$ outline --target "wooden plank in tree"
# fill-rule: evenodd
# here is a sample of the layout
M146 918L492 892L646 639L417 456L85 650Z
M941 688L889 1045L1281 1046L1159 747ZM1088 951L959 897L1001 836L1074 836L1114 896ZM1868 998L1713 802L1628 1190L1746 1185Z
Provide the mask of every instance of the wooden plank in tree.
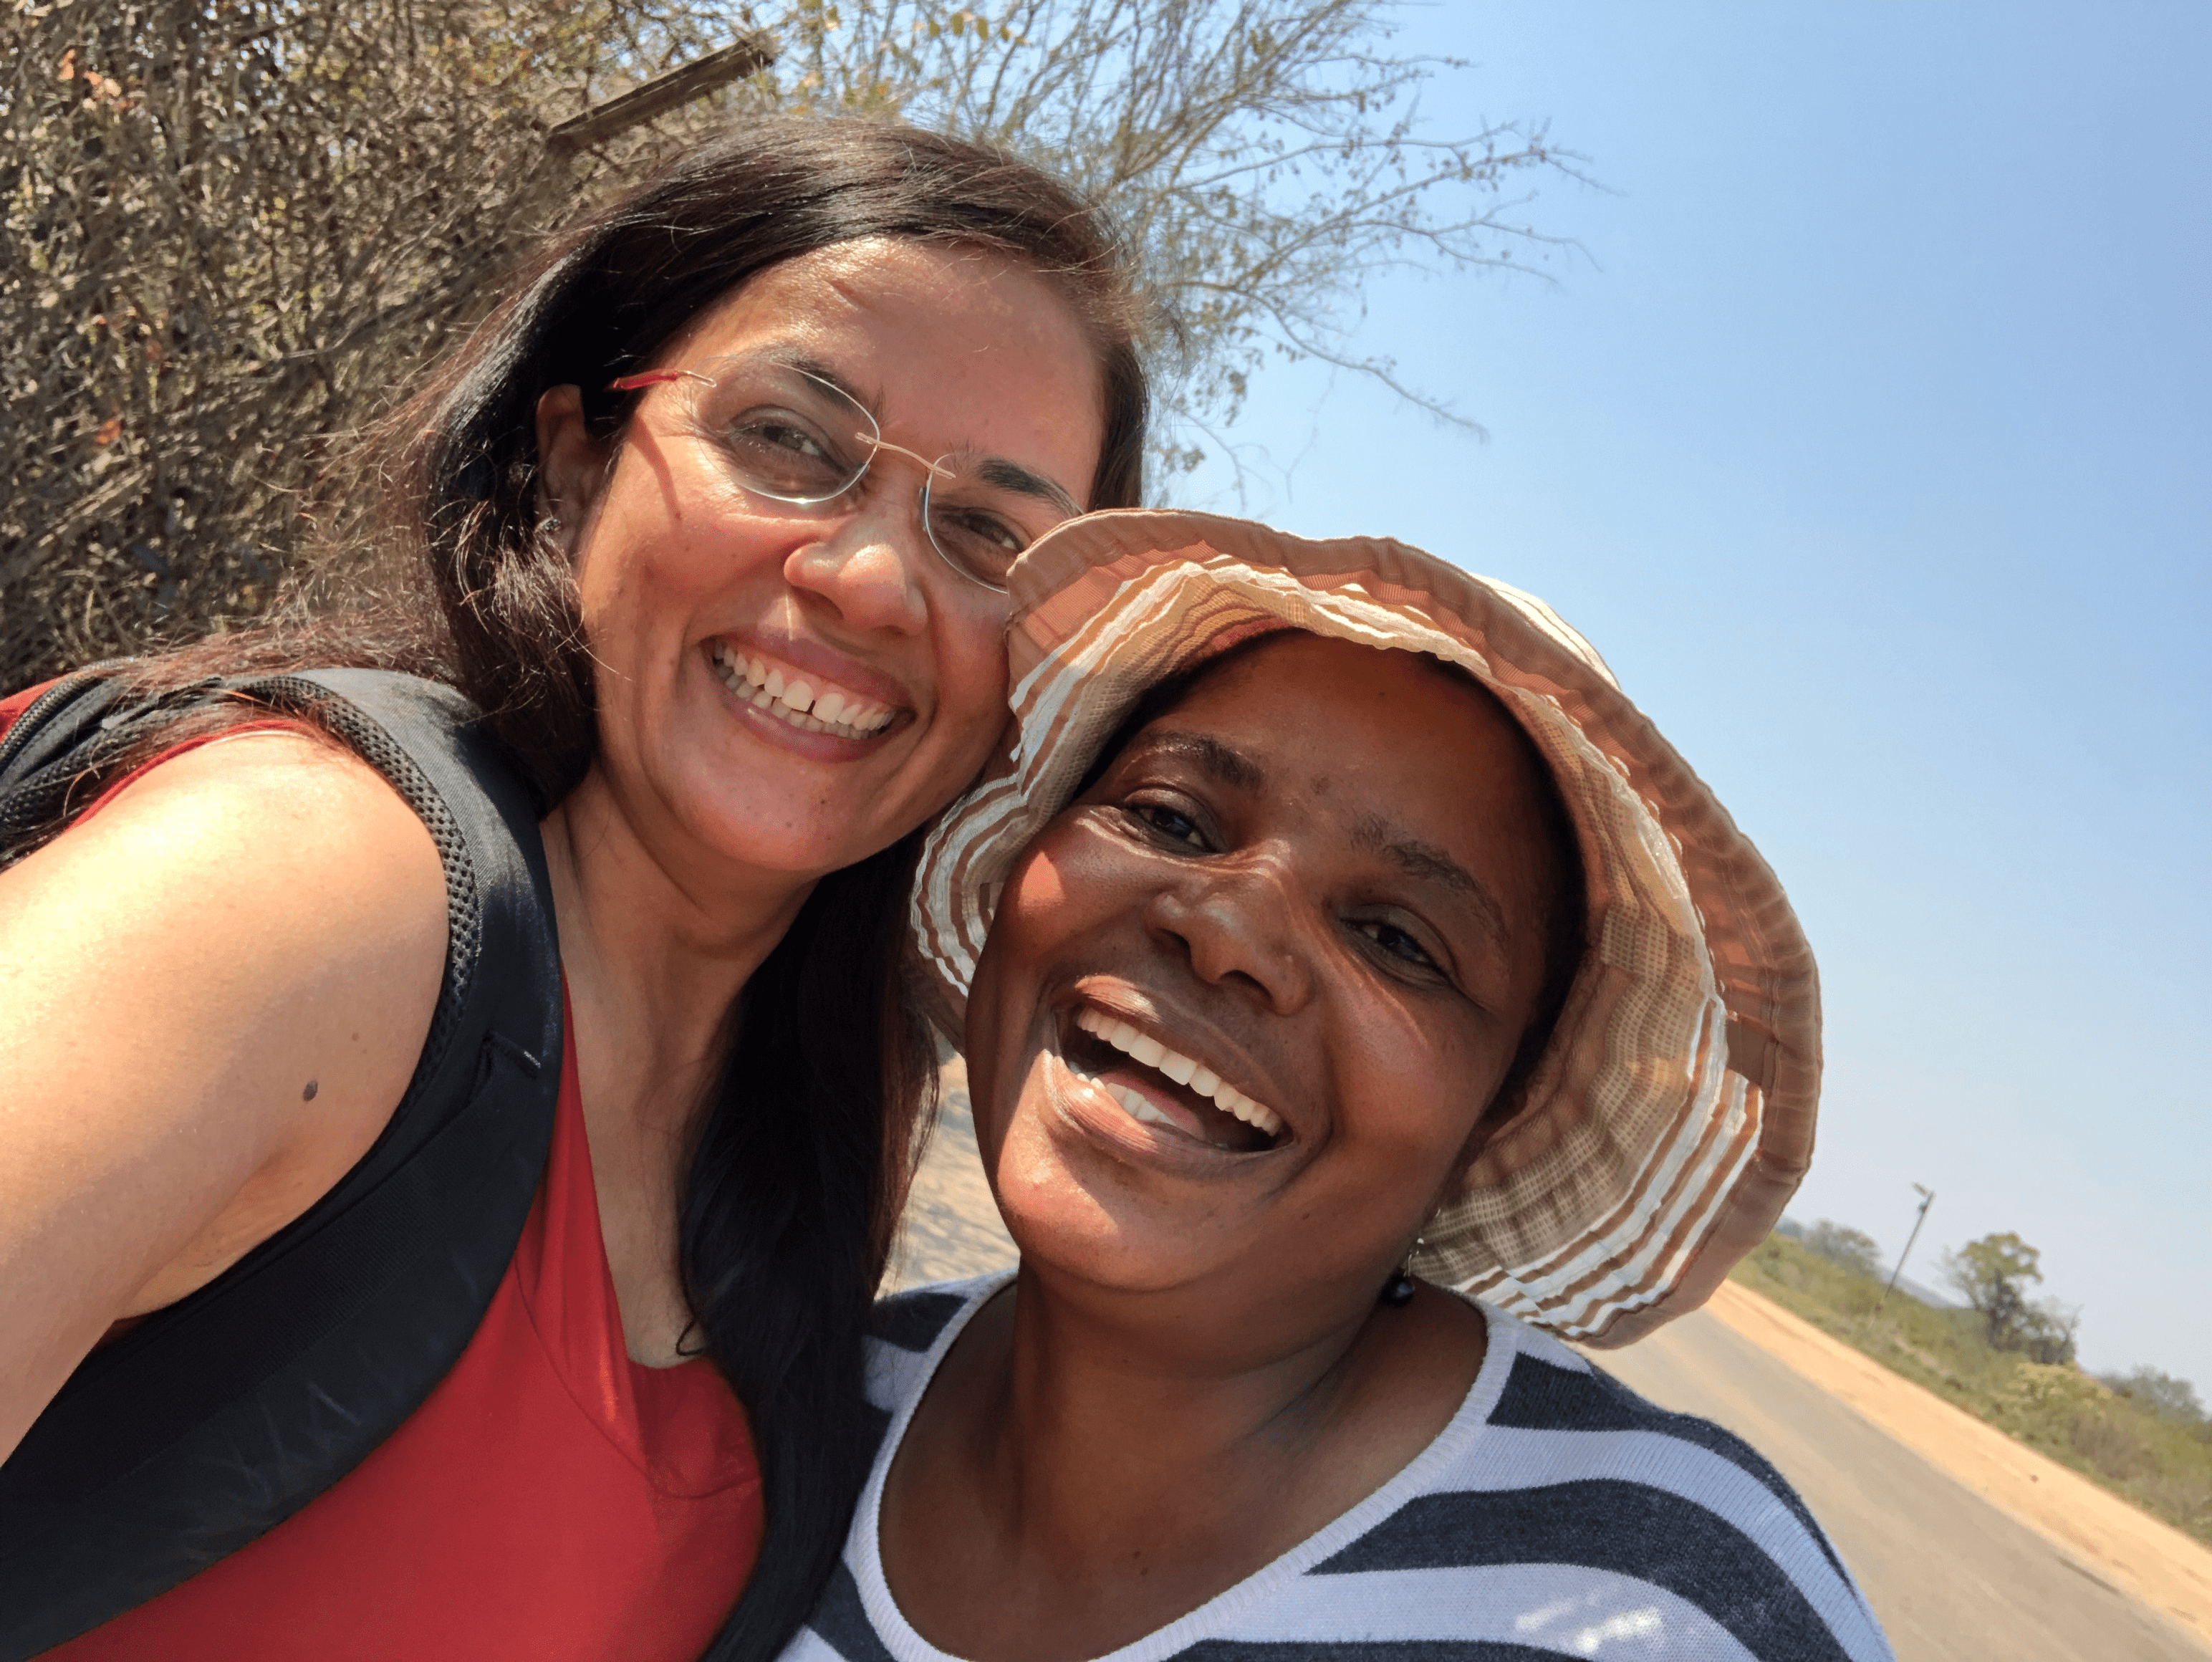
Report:
M774 39L765 32L754 32L714 52L656 77L550 130L545 141L549 153L563 159L773 64L778 54Z

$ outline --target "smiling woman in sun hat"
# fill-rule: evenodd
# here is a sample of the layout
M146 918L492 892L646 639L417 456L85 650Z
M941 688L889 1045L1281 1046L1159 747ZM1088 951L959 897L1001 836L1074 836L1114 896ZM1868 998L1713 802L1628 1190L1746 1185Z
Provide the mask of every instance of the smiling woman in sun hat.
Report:
M1724 1429L1642 1402L1559 1340L1616 1347L1699 1303L1775 1220L1809 1160L1818 1079L1818 989L1811 956L1774 874L1585 642L1540 601L1392 541L1304 542L1240 520L1135 511L1079 519L1033 546L1013 572L1012 737L994 770L933 829L915 883L913 956L927 1006L964 1044L983 1164L1023 1259L1018 1273L913 1292L879 1306L871 1395L890 1420L830 1592L786 1656L1300 1662L1308 1658L1887 1658L1887 1644L1838 1555L1778 1471Z
M1011 644L1018 740L992 778L955 808L929 842L915 894L915 936L941 1020L957 1025L999 889L1018 852L1066 801L1107 739L1147 691L1255 636L1288 628L1425 654L1459 666L1495 694L1537 747L1571 815L1583 874L1586 953L1544 1062L1544 1078L1514 1115L1494 1124L1459 1196L1426 1226L1414 1268L1577 1338L1623 1344L1705 1299L1738 1257L1764 1238L1809 1163L1820 1067L1818 984L1814 961L1778 880L1708 789L1620 688L1597 652L1539 600L1397 543L1364 539L1314 543L1233 519L1136 511L1094 516L1035 550L1020 570Z
M934 827L916 877L912 948L926 1003L965 1047L982 1159L1023 1262L1018 1273L917 1291L879 1306L870 1391L889 1422L832 1588L791 1658L1182 1659L1886 1658L1888 1647L1835 1550L1773 1468L1719 1428L1645 1403L1558 1340L1620 1344L1700 1302L1777 1216L1809 1159L1819 1065L1815 967L1775 876L1584 642L1539 601L1393 542L1311 542L1213 516L1127 511L1089 516L1042 539L1015 569L1011 739L997 766Z

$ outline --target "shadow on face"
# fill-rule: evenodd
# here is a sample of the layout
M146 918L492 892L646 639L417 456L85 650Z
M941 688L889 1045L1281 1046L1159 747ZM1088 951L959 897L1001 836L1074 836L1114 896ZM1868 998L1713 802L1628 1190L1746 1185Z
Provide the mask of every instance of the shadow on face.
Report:
M1529 741L1491 694L1431 658L1291 632L1231 655L1142 721L1083 794L1027 849L1006 886L969 998L967 1038L980 1141L1010 1229L1030 1263L1133 1293L1202 1287L1223 1306L1296 1323L1305 1311L1365 1301L1480 1144L1479 1126L1545 1003L1570 868L1554 794Z

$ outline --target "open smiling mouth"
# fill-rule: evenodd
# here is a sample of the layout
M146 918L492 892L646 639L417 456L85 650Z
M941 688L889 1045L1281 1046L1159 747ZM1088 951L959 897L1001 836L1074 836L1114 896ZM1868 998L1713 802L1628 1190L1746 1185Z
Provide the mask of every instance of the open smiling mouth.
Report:
M1262 1152L1288 1141L1282 1118L1200 1062L1173 1050L1122 1020L1090 1005L1077 1007L1063 1024L1060 1039L1061 1057L1078 1077L1102 1090L1136 1121L1232 1153Z
M732 691L751 704L803 731L824 732L849 740L867 740L880 734L897 719L897 710L817 679L811 681L798 672L757 655L741 654L727 642L714 642L711 654L717 673Z

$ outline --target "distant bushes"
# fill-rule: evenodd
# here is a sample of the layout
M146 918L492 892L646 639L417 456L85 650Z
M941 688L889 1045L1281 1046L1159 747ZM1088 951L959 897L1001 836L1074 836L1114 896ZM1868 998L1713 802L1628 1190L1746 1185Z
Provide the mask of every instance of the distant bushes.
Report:
M1801 1236L1803 1245L1842 1268L1868 1277L1880 1276L1879 1248L1872 1238L1863 1233L1823 1218Z
M2038 1361L2025 1350L1991 1346L1987 1311L1935 1308L1900 1292L1882 1301L1883 1279L1873 1257L1850 1250L1856 1232L1823 1221L1792 1238L1772 1235L1738 1267L1735 1278L1896 1371L2197 1538L2212 1544L2212 1430L2191 1384L2147 1367L2100 1380L2067 1361Z

